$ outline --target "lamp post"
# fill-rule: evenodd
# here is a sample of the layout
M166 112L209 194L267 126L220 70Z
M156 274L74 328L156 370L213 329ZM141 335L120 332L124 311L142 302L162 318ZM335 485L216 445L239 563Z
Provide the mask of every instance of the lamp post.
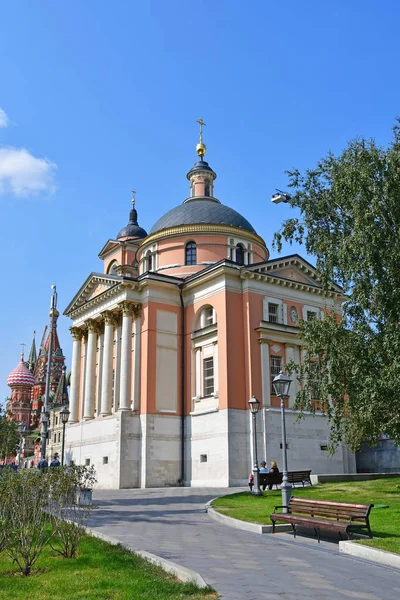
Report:
M68 421L69 420L70 412L67 407L64 407L64 409L60 411L60 415L63 427L62 441L61 462L61 466L65 465L64 464L64 455L65 435L65 428Z
M287 507L290 501L292 485L288 482L287 456L286 443L285 407L284 399L289 396L290 385L292 380L288 377L284 375L282 369L279 374L272 381L277 396L279 396L281 401L281 413L282 435L282 446L283 468L283 476L281 488L282 494L282 506ZM283 512L288 512L287 508L283 508Z
M22 468L20 464L21 460L21 456L23 441L23 433L24 433L26 429L26 425L22 422L21 422L18 427L20 438L19 436L18 456L18 469Z
M253 452L253 456L254 462L253 466L254 484L252 492L253 495L260 496L262 495L259 484L259 472L257 450L256 427L256 416L259 410L260 405L260 401L253 396L248 402L249 408L251 412L253 421L253 434L252 438Z

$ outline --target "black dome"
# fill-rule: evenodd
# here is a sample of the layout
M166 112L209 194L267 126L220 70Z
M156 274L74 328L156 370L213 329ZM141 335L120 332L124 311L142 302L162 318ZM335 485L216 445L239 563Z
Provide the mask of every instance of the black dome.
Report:
M237 211L214 200L199 199L199 200L190 199L181 205L172 209L160 218L151 229L150 234L154 233L166 228L182 225L197 224L217 224L234 226L248 231L256 234L256 232L250 223L241 215Z
M137 218L137 211L133 208L130 212L130 218L129 223L117 234L117 239L128 237L143 238L147 236L147 232L143 228L138 225Z

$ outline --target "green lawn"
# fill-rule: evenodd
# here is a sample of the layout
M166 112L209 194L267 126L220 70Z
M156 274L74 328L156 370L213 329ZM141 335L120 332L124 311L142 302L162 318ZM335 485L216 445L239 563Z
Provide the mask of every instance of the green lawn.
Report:
M336 483L328 483L305 487L297 487L293 489L293 495L345 502L372 503L376 505L387 505L389 508L375 508L371 510L370 521L374 539L360 541L360 543L390 551L400 553L400 478L387 478L360 482ZM271 524L269 516L276 505L281 505L281 491L275 490L264 492L262 497L253 496L248 492L226 496L213 501L212 506L223 514L246 521L262 524Z
M178 582L173 576L167 574L161 569L147 562L120 546L113 546L87 535L81 543L78 559L67 559L56 556L50 548L46 548L36 564L30 577L23 577L16 570L12 562L4 553L0 555L0 598L10 600L90 600L164 600L169 599L214 600L219 596L211 590L202 590L191 584Z

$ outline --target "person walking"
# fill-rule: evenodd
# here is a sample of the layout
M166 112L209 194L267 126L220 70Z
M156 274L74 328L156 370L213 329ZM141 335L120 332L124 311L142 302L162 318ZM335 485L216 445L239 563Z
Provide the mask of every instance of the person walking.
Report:
M60 466L60 462L57 453L55 453L53 457L53 459L50 464L50 467L55 468Z

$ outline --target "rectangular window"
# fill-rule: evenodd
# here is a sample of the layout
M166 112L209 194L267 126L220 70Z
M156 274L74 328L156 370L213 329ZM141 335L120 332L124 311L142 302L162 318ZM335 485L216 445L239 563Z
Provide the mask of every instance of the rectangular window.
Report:
M270 359L270 371L271 389L271 393L276 396L275 391L275 390L272 383L274 378L278 375L282 368L282 357L280 356L271 356Z
M61 439L61 433L58 433L58 443L60 443Z
M205 454L201 454L200 457L200 462L207 462L207 455Z
M274 323L278 323L279 321L279 313L278 315L279 306L278 304L268 303L268 321Z
M206 396L211 396L214 392L214 361L213 357L203 359L203 394L206 398Z
M85 466L90 466L90 458L86 458L85 461Z
M103 465L107 465L108 463L108 456L104 456L106 457L103 457Z
M312 321L316 319L316 312L307 310L307 321Z

